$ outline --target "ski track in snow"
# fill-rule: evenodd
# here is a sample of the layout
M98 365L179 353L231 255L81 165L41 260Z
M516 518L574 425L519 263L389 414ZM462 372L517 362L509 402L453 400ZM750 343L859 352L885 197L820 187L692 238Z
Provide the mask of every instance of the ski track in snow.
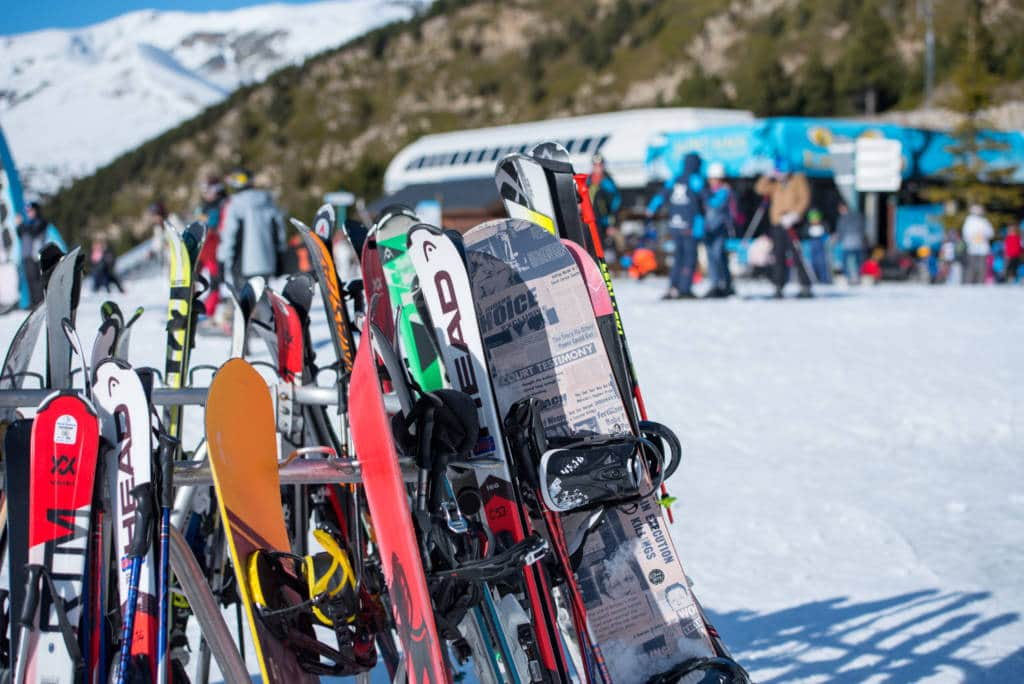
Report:
M962 288L888 284L868 289L820 288L814 301L770 301L766 284L740 282L745 300L660 302L665 280L616 280L616 289L650 416L672 427L683 440L685 460L669 485L675 497L673 536L698 596L734 654L759 682L1012 682L1024 673L1024 466L1024 368L1019 359L1024 334L1024 291L1018 288ZM128 294L111 296L126 312L141 304L147 309L133 332L131 362L163 368L167 288L161 278L127 282ZM101 296L85 291L77 322L88 350L98 325ZM228 353L227 339L199 337L192 364L220 364ZM202 411L187 407L185 442L195 444L202 432ZM24 314L0 316L0 339L11 339ZM316 340L326 340L329 332L317 297L313 333ZM195 382L207 385L210 373L199 371ZM330 345L317 345L320 356L330 356ZM42 369L41 345L32 363ZM378 667L373 682L387 681ZM246 634L250 668L255 660ZM234 632L234 612L224 613Z

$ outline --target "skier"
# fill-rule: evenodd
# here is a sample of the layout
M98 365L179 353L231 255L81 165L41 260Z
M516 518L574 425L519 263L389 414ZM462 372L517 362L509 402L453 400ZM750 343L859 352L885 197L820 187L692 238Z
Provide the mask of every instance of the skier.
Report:
M827 252L828 238L828 230L824 223L821 211L815 208L808 212L808 222L807 233L810 244L810 261L816 279L819 283L826 284L831 283L831 271Z
M30 302L32 306L42 301L43 297L43 286L39 260L39 253L48 241L48 233L49 223L44 217L39 202L32 201L26 207L26 217L17 228L17 232L21 250L23 271L29 287L30 295Z
M795 229L801 222L810 202L810 189L806 176L802 173L790 173L789 163L780 158L776 163L774 173L762 176L755 184L755 192L770 201L769 214L774 257L773 278L776 298L783 298L783 288L787 279L787 259L792 256L801 288L797 297L812 298L811 281L796 238Z
M666 300L694 298L691 288L697 261L697 242L704 234L704 202L703 197L705 185L701 172L702 160L698 154L691 152L685 155L680 170L649 203L646 212L647 219L651 218L667 200L668 224L674 243L673 263L670 274L670 288L661 298Z
M617 214L621 205L621 195L616 184L611 175L607 171L603 155L596 153L592 159L592 170L586 180L602 244L608 247L613 247L616 257L624 255L625 250L625 244L617 224ZM614 263L618 259L608 259Z
M1015 224L1011 224L1008 228L1007 234L1004 240L1004 255L1006 259L1005 278L1005 282L1013 284L1019 282L1018 272L1021 265L1022 246L1021 239L1021 230L1019 225Z
M204 304L206 316L210 318L214 317L220 300L219 287L223 274L218 267L217 252L220 241L220 232L223 220L227 197L223 181L218 177L210 174L200 185L201 201L195 212L196 220L204 222L207 227L206 237L198 259L198 270L204 272L210 284L210 289Z
M994 235L994 230L991 224L984 214L984 208L977 204L970 207L962 228L962 237L966 244L967 258L967 266L964 280L965 284L983 284L986 278L987 262L990 251L990 242Z
M859 211L850 209L844 201L840 200L838 207L839 216L836 228L836 237L842 252L843 266L847 280L850 284L857 285L860 281L860 272L864 257L866 239L864 217Z
M705 296L710 298L727 297L734 294L726 246L726 242L734 230L733 208L735 203L732 189L725 181L725 166L719 162L712 162L708 168L708 182L706 226L706 242L709 270L712 287Z
M240 168L228 177L227 183L234 191L227 205L221 225L220 243L216 253L220 271L230 273L233 284L239 289L246 279L255 276L272 277L278 274L282 257L286 247L284 217L268 191L252 187L251 172Z

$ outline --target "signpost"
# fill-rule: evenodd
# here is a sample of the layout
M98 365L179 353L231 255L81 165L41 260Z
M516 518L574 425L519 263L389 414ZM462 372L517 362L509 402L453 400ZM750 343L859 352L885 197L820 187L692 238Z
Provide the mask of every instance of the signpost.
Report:
M871 246L877 244L879 235L878 216L878 192L894 192L900 189L902 168L902 145L900 141L886 138L863 136L856 140L854 158L854 186L857 191L867 193L865 200L865 216L868 242Z

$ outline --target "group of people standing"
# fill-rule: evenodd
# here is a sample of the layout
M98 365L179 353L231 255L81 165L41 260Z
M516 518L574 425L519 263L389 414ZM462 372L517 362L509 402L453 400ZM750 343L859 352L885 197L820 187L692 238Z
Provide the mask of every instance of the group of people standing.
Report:
M669 288L662 298L668 300L696 299L693 288L697 272L699 244L705 245L710 287L703 296L707 298L721 298L735 295L726 242L745 224L734 189L727 181L724 165L716 160L708 164L705 171L703 159L694 151L684 156L678 173L667 181L646 206L645 215L648 221L663 211L671 239L672 263L669 275ZM865 260L866 238L864 216L840 201L835 233L830 235L820 210L811 207L810 184L803 173L792 173L781 159L772 172L758 179L753 190L762 197L762 207L767 213L769 225L765 257L777 298L781 298L792 267L799 283L798 298L812 297L812 279L820 283L831 282L831 267L828 252L833 240L838 244L843 255L843 267L850 282L857 283ZM588 184L602 239L614 247L617 254L623 254L625 241L614 221L622 200L599 155L595 155ZM801 244L800 226L809 244L809 259L805 258Z
M975 204L970 207L960 231L950 230L946 232L936 254L926 247L919 248L919 255L924 261L931 282L949 284L981 284L991 281L1013 284L1021 281L1021 268L1023 253L1020 224L1007 225L1002 234L998 236L982 205Z
M688 153L683 160L681 171L666 183L647 205L646 215L649 220L664 206L667 212L667 222L673 243L673 262L669 278L670 286L662 299L691 299L695 297L692 288L697 265L698 242L702 240L706 243L711 287L706 296L717 298L735 295L728 260L726 240L734 232L739 221L733 190L725 180L725 168L720 162L709 164L706 181L702 171L703 161L697 153Z

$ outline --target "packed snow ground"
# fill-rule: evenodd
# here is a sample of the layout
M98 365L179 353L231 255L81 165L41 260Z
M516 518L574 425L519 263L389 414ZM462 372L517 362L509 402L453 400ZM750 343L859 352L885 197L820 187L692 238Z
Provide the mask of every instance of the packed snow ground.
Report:
M861 289L820 288L814 301L772 301L764 284L741 282L743 298L726 301L658 302L664 280L616 280L616 288L650 416L673 427L684 440L685 461L669 485L676 497L674 536L697 593L736 656L760 682L1006 682L1024 679L1024 366L1024 289L887 285ZM132 362L163 367L166 294L162 279L128 282L129 293L112 297L128 311L141 303L147 309L133 335ZM98 324L101 296L87 292L78 313L87 347ZM200 337L193 363L219 363L227 356L227 339ZM0 341L12 337L21 315L0 317ZM198 439L202 411L189 408L187 439ZM321 313L313 335L326 342L328 331Z

